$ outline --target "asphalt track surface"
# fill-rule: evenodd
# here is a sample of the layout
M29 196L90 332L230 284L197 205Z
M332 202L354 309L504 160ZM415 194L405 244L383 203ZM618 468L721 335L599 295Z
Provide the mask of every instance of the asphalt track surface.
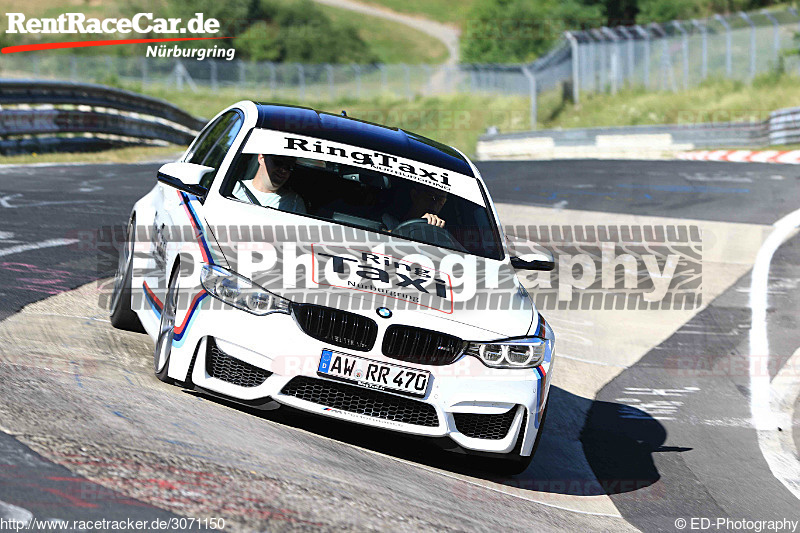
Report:
M132 203L153 186L157 164L0 167L0 319L7 342L0 352L0 379L4 384L0 409L1 501L0 518L18 516L24 509L38 519L163 518L182 516L225 516L232 529L253 530L279 529L609 530L675 531L674 520L691 517L800 520L800 503L769 471L750 421L747 359L749 322L749 272L632 365L621 371L589 399L554 386L548 422L535 463L522 478L499 479L426 443L289 412L258 413L160 384L151 374L149 343L141 337L118 335L90 306L98 298L87 283L113 275L113 259L85 244L99 228L124 222ZM789 166L692 162L555 161L482 163L480 167L496 202L558 210L568 209L608 213L610 217L634 214L737 223L770 224L800 206L800 170ZM768 323L774 377L800 345L797 333L800 238L794 237L779 248L771 262ZM585 480L585 473L575 473L559 447L563 435L580 433L578 445L602 489L596 494L572 487L569 480ZM619 513L606 513L549 503L538 496L547 491L581 499L608 495ZM800 440L797 418L791 428L795 454ZM35 301L33 314L14 314Z

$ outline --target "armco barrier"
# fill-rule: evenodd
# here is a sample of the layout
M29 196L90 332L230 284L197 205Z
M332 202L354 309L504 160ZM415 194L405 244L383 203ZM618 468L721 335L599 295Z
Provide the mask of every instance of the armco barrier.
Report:
M0 86L0 153L5 155L35 151L56 151L93 150L119 145L146 144L160 141L181 145L188 144L205 122L164 101L131 92L100 85L52 81L10 80L1 79Z
M716 123L685 125L664 125L555 130L542 130L503 134L486 134L479 139L477 147L478 158L482 160L513 159L600 158L662 158L677 152L698 149L713 149L743 147L758 147L800 143L800 107L773 111L764 122Z

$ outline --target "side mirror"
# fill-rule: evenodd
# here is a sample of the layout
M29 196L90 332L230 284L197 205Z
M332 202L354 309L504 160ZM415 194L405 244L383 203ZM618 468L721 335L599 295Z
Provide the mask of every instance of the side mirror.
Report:
M527 254L521 257L511 256L511 264L513 268L521 270L552 271L555 267L555 261L553 256L548 252L545 254Z
M555 267L555 260L551 251L544 247L536 243L510 235L507 235L507 241L511 258L511 264L513 268L523 270L552 271Z
M208 190L199 183L206 174L217 170L212 167L205 166L191 163L179 162L165 164L159 170L157 176L158 181L182 191L198 196L201 200L205 200Z

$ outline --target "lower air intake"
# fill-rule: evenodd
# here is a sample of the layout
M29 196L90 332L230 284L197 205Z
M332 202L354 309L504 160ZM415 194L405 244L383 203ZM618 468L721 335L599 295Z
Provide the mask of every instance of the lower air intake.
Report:
M213 377L229 383L243 387L255 387L264 383L265 381L272 373L268 371L241 361L227 354L220 349L213 340L209 338L206 360L206 370L209 375Z
M497 415L489 414L453 413L457 430L464 435L468 437L474 438L496 440L503 439L508 433L514 418L517 408L510 409L507 413Z
M410 424L436 428L439 424L435 408L431 404L373 390L331 381L300 376L293 379L282 389L281 393L317 404L348 412Z

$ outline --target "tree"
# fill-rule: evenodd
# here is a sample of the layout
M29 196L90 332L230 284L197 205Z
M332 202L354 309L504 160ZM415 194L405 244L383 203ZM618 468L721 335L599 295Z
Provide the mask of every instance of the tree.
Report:
M575 0L488 0L476 4L470 11L461 39L462 60L468 63L509 63L528 62L545 53L559 40L565 30L604 25L604 15L602 7L597 5L584 5Z

